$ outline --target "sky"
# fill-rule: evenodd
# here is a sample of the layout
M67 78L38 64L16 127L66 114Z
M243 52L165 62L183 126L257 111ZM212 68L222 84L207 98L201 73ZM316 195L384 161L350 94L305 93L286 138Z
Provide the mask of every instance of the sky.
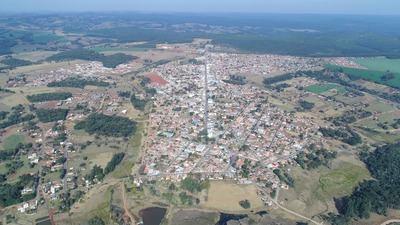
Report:
M153 12L241 12L274 13L294 13L341 14L387 15L400 15L400 0L0 0L1 4L0 11L7 12L28 12L61 11L130 11Z

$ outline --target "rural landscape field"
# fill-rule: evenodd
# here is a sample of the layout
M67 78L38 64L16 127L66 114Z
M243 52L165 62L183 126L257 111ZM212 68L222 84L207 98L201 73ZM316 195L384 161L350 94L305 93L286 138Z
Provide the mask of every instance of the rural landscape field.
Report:
M400 41L399 16L298 13L276 14L237 12L216 13L210 12L195 13L101 12L96 10L92 12L26 13L0 12L0 224L75 225L135 224L154 225L253 225L274 224L393 225L400 222Z

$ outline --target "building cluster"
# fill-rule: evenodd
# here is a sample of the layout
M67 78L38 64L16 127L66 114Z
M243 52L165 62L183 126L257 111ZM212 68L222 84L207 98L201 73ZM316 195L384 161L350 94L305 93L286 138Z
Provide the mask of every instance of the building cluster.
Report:
M69 78L73 78L80 77L86 79L97 79L111 83L116 81L111 77L107 75L114 74L112 75L119 74L123 74L131 72L134 70L132 66L128 64L123 64L119 65L115 68L110 68L104 67L101 62L93 61L94 62L80 64L76 64L74 68L69 69L67 68L62 68L38 75L35 79L25 85L28 87L45 86L51 82L57 81L61 81Z
M145 167L141 173L150 176L162 176L180 179L191 173L198 173L210 179L217 179L230 178L246 184L264 181L272 182L275 186L282 185L272 171L276 168L291 163L298 153L313 143L319 143L321 136L317 131L319 127L311 118L297 117L290 113L276 107L268 101L269 91L252 85L233 85L223 81L229 73L267 73L275 66L288 71L299 69L310 69L319 65L317 61L309 59L274 56L213 54L197 59L205 64L166 64L155 68L152 72L157 74L167 81L167 85L157 86L157 93L150 118L145 154L142 158L142 163Z

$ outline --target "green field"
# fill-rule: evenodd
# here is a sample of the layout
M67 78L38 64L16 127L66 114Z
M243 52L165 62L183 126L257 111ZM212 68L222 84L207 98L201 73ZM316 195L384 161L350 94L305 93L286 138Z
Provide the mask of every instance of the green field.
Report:
M14 134L6 138L3 142L3 148L6 150L11 150L16 148L18 144L23 143L24 143L24 137L21 135Z
M396 59L378 58L358 58L351 60L356 63L361 65L371 70L386 72L388 70L395 73L400 73L400 59Z
M16 45L12 47L11 46L11 51L14 53L19 53L35 51L37 49L37 45L31 44L19 44L17 45Z
M322 185L322 188L325 193L329 193L329 195L336 196L342 196L350 194L355 186L361 181L365 179L369 179L370 177L368 170L366 168L347 162L343 161L338 168L333 169L326 173L321 175L320 181Z
M343 70L343 72L358 79L361 79L385 85L397 88L400 88L400 73L393 73L394 77L394 78L387 81L381 79L381 77L389 73L384 71L369 70L359 69L344 67L331 65L327 65L324 67L329 69L336 70Z
M32 38L34 42L45 43L56 41L64 38L61 36L56 35L51 33L43 32L35 32L33 37Z
M111 51L122 52L140 52L148 50L152 49L151 48L137 47L118 47L114 48L110 47L98 47L94 48L90 48L90 50L92 50L96 52L107 52Z
M345 89L337 85L333 84L315 84L310 86L309 86L304 89L306 90L315 93L319 94L320 93L333 89L337 89L338 92L341 93L345 92Z

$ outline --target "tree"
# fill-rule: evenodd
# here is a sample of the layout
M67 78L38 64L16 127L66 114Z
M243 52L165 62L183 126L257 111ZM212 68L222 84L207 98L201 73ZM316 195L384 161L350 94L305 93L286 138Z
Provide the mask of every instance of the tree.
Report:
M241 200L239 203L239 205L245 209L247 209L251 207L249 200L245 199L246 200Z

